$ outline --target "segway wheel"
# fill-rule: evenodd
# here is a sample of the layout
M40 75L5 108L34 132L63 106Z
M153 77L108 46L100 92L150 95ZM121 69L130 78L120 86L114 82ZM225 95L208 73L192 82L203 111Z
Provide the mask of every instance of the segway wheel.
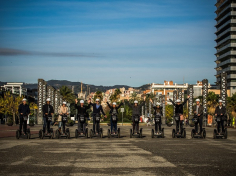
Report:
M164 128L162 128L162 138L164 138Z
M214 128L213 135L213 139L216 139L216 130Z
M76 129L75 132L75 138L78 138L78 129Z
M85 134L86 132L85 137L88 138L88 128L86 128Z
M67 134L67 139L70 139L70 130Z
M100 128L100 138L103 138L103 130L104 129Z
M194 138L194 129L192 129L191 134L191 138Z
M20 137L20 130L17 130L16 133L16 139L19 139Z
M205 139L206 137L206 131L204 129L202 132L202 138Z
M132 129L130 129L130 138L132 138Z
M122 137L121 136L120 132L120 128L118 128L118 138Z
M108 129L107 134L108 138L110 138L110 129Z
M44 135L43 130L41 130L39 131L40 139L43 139L44 137Z
M154 130L152 128L151 133L151 138L154 138Z
M93 136L93 130L91 128L90 133L90 138L94 137Z
M56 133L56 138L59 139L60 137L60 132L57 128Z
M184 128L183 133L183 138L186 138L186 130Z
M172 138L175 138L175 129L173 129L172 132Z
M224 135L224 139L227 139L228 134L227 133L227 129L226 127Z
M142 129L141 127L139 137L142 138Z

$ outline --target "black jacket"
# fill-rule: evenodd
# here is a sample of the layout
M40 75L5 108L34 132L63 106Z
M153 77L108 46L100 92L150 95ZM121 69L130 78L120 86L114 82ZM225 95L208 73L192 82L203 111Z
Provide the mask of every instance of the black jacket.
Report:
M43 106L43 115L44 117L48 116L44 113L48 113L48 115L52 115L50 114L55 112L54 111L53 106L49 104L50 105L46 104L44 105Z
M153 106L154 111L153 115L157 115L155 114L160 113L161 115L162 116L163 116L162 109L162 107L157 108L157 106Z
M132 115L134 118L135 115L139 115L140 116L141 115L140 111L141 107L145 104L145 100L144 102L137 106L133 105L135 104L130 104L128 101L128 105L131 109L132 107L133 112L132 110Z
M169 99L174 106L175 108L175 114L183 114L183 107L188 100L188 98L186 99L185 100L182 104L178 105L174 103L176 102L173 102L173 100Z
M110 114L112 114L114 107L113 109L113 105L112 107L107 101L108 106L110 109ZM115 107L116 111L117 115L118 114L118 110L123 104L124 103L119 103L121 104L117 107Z
M79 110L78 111L78 114L81 115L83 115L88 116L87 110L91 107L89 105L87 106L84 105L82 108L79 104L79 107L76 103L75 105L75 109Z
M103 115L105 115L105 114L101 105L100 105L98 109L96 107L96 103L92 103L88 104L90 108L91 105L93 108L93 114L96 114L102 112Z
M198 110L198 114L193 113L195 114L193 115L197 115L197 118L198 116L200 120L201 119L203 118L203 107L204 106L200 105ZM193 112L197 111L196 110L197 106L196 104L193 108ZM200 115L199 117L198 115L199 113Z
M23 102L21 105L20 103L18 110L20 117L27 116L30 114L30 109L28 104L25 104L24 106ZM23 115L20 114L23 113Z
M215 114L217 114L217 116L221 116L222 113L224 118L225 115L226 117L226 110L225 106L222 105L222 106L221 110L218 105L215 110Z

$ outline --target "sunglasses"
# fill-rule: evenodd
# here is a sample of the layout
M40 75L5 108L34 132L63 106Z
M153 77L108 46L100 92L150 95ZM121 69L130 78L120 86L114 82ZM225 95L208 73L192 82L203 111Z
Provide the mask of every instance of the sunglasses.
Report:
M100 101L95 101L98 102Z

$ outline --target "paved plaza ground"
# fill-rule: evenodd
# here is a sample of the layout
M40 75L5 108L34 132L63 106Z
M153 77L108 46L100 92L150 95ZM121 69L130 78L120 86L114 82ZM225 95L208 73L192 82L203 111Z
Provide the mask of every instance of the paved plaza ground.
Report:
M39 139L37 133L42 126L39 125L31 128L32 135L32 139L28 140L22 138L18 140L14 137L8 136L15 136L15 132L16 126L10 129L4 125L0 125L0 148L0 175L93 175L236 175L236 129L228 129L228 139L212 139L214 128L206 127L207 135L206 139L192 139L190 135L192 127L186 127L187 135L186 139L172 139L171 134L173 127L164 126L165 130L165 138L151 138L151 127L143 126L143 138L129 138L129 130L132 126L121 126L121 138L107 138L107 132L108 126L102 126L104 130L104 136L102 139L98 138L88 139L83 138L77 139L74 138L74 133L76 126L70 127L71 135L71 139ZM3 135L3 131L11 135ZM89 129L93 126L89 125Z

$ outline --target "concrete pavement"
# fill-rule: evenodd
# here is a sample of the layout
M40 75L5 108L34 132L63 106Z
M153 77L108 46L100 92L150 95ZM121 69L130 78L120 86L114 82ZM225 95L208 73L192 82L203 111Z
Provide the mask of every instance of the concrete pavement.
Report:
M106 133L108 126L103 126L104 130L104 138L82 139L74 139L74 133L76 126L70 128L72 139L39 139L37 134L33 135L31 140L23 139L16 140L15 137L0 138L0 175L235 175L236 171L236 129L228 129L228 139L212 139L213 133L213 128L206 128L207 134L207 139L191 139L190 133L192 128L187 127L187 139L172 139L171 134L173 127L165 127L165 139L151 138L151 127L143 127L143 134L144 138L129 138L129 126L125 126L121 127L121 134L122 138L107 138ZM36 126L34 131L38 131L42 126ZM89 124L89 128L93 127Z

